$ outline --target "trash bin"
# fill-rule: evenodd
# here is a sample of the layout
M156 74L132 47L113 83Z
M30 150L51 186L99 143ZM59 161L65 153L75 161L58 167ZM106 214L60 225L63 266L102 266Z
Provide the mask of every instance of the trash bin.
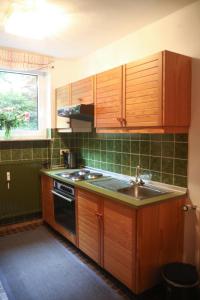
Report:
M161 275L163 280L166 292L166 300L199 300L198 291L199 280L197 271L195 266L188 264L177 262L173 263L171 263L164 266L161 271Z

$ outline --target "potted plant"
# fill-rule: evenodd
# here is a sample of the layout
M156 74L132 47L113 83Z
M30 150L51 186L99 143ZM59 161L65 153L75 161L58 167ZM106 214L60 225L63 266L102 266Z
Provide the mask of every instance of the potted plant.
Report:
M29 121L30 117L30 113L28 112L24 112L19 109L11 107L6 107L8 108L1 109L0 112L0 129L4 129L5 131L5 138L8 139L11 137L11 130L15 128L17 128L23 125L25 123L23 122Z

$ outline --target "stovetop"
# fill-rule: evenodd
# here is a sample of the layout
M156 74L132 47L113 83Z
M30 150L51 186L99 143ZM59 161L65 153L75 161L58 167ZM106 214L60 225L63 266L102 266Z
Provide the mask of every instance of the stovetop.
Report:
M103 176L103 174L101 173L95 172L85 169L80 169L80 170L72 172L69 172L67 171L56 174L58 176L60 176L64 178L73 180L74 181L87 180L91 179L95 179Z

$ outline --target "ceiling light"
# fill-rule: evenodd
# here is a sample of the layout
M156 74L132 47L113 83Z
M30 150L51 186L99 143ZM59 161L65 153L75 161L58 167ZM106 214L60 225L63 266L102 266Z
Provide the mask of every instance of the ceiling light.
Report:
M25 0L21 2L13 4L11 11L7 17L5 21L5 30L6 32L14 35L28 38L39 39L55 35L61 31L66 28L69 22L69 16L59 7L55 5L49 4L44 0Z

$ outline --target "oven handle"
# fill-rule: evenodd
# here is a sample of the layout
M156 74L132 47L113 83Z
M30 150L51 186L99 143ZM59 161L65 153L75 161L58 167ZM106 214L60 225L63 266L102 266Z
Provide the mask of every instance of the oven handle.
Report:
M69 202L73 202L74 200L66 197L58 193L53 190L51 192L55 195Z

